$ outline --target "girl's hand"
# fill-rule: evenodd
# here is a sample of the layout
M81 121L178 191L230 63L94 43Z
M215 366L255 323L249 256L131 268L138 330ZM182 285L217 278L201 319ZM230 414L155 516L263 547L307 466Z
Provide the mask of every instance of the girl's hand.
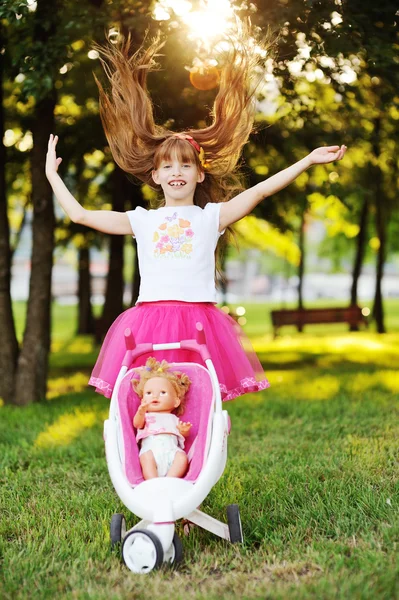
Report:
M57 158L56 153L56 147L58 140L58 136L54 136L51 134L49 139L48 146L48 150L46 156L46 160L45 171L47 178L53 174L57 172L58 168L62 161L62 158Z
M316 149L311 152L308 156L310 160L311 164L325 164L342 159L347 149L345 145L337 146L321 147Z
M188 436L189 433L192 426L193 425L189 422L185 422L179 421L177 428L181 435L185 436L184 437Z

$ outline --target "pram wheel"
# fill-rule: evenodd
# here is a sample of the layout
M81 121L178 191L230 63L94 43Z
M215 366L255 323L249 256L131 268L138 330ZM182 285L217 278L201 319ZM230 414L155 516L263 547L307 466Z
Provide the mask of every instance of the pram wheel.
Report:
M146 574L155 569L158 569L163 563L164 554L161 542L153 532L148 530L134 529L127 534L123 541L122 550L122 557L127 567L133 572L139 574Z
M111 549L114 549L116 545L121 543L126 533L126 522L125 518L123 514L117 513L112 516L111 520L110 529Z
M233 543L243 543L243 536L241 522L240 513L239 508L237 504L232 504L227 506L227 518L230 537L230 541Z
M170 565L175 565L181 562L183 557L183 546L181 541L178 535L174 533L172 544L167 552L164 556L164 562Z

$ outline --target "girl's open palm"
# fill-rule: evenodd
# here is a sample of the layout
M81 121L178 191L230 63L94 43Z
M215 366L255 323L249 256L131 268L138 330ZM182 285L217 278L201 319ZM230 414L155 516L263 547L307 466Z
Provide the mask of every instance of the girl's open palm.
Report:
M47 177L53 173L58 171L58 168L62 161L62 158L57 158L56 153L56 148L58 140L58 136L54 136L51 133L48 144L48 149L47 153L46 158L45 172Z
M320 147L312 151L309 156L313 164L326 164L334 161L341 160L345 154L347 147L343 145L339 146Z

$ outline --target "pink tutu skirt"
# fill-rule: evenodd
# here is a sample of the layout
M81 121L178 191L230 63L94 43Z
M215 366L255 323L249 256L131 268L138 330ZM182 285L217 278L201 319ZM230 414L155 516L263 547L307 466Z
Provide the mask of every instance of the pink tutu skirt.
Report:
M188 339L194 339L196 331L195 324L200 321L203 325L208 349L218 376L223 401L230 400L246 393L260 391L270 386L265 376L261 365L247 337L235 321L220 309L211 303L189 303L177 301L158 301L160 302L142 303L123 312L112 324L105 338L98 358L88 384L94 386L97 392L110 398L125 352L124 330L129 327L135 336L136 343L160 343L177 342ZM203 364L199 355L195 352L180 349L154 352L140 356L132 366L140 366L151 356L171 362L194 362Z

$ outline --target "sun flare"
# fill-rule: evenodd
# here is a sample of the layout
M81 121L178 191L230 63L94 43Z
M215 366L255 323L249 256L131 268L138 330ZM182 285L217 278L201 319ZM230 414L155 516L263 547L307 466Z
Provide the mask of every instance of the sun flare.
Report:
M234 26L235 20L235 11L229 0L203 0L202 7L198 10L193 10L193 4L186 0L158 0L153 11L153 18L160 21L172 19L173 15L179 16L181 20L189 28L189 37L207 44L213 39L226 33Z
M234 24L234 10L230 4L229 0L211 0L205 4L202 10L189 12L182 18L189 28L191 37L207 42L216 37L221 36L229 31Z

